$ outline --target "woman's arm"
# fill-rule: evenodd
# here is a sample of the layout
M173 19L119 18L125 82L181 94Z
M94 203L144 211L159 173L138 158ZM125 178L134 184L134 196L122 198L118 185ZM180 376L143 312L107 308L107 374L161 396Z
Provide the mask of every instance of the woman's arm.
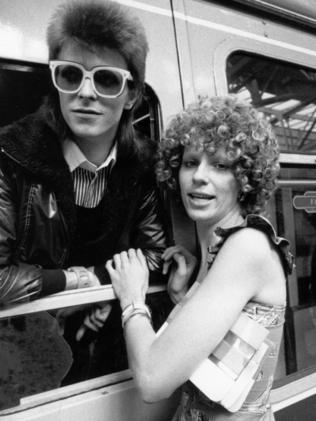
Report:
M267 290L272 290L275 283L282 285L284 281L281 264L265 235L253 229L244 229L232 235L222 247L212 267L194 294L183 306L172 321L160 336L156 336L147 318L138 316L133 317L126 323L125 333L130 365L143 397L147 401L154 401L168 397L174 390L187 381L201 362L208 357L223 338L238 317L247 302L255 297L259 298ZM139 263L126 258L119 269L109 269L115 289L123 307L127 305L129 300L142 299L140 292L146 282ZM278 279L273 280L276 274L281 274Z

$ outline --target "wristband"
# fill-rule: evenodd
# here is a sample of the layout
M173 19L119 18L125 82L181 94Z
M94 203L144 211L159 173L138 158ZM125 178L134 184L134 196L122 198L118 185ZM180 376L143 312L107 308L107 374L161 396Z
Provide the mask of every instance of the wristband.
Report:
M76 274L77 280L77 289L81 288L85 288L90 286L90 279L89 272L85 267L73 266L75 267L70 267L66 270L69 272L73 272Z
M64 271L66 278L66 284L65 288L66 290L70 290L77 289L78 287L78 278L76 274L76 273L73 272L68 270L64 270Z

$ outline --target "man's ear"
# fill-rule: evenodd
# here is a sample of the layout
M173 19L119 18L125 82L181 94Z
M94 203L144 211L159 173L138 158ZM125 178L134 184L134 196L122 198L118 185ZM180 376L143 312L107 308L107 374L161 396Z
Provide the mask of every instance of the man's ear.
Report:
M137 89L129 89L128 94L124 108L125 109L129 110L132 109L134 105L140 96L140 91Z

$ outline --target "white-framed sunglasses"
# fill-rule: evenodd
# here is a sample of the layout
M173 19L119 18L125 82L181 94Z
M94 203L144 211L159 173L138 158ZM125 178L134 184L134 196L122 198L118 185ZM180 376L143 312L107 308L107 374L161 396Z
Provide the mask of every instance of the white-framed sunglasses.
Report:
M53 85L61 92L71 94L79 92L83 85L85 79L88 78L90 80L94 90L99 96L107 98L115 98L121 95L124 89L127 80L133 81L131 73L127 70L115 67L105 66L97 66L89 71L85 69L83 65L74 62L62 60L52 60L48 63L51 70Z

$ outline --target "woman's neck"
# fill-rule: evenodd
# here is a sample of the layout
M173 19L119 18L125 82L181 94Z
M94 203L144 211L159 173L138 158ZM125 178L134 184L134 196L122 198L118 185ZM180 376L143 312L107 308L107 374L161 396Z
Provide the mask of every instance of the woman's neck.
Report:
M208 249L209 247L213 247L218 241L218 237L215 233L216 228L220 227L224 229L230 228L241 224L244 220L241 214L240 210L238 210L226 215L223 219L217 222L212 224L208 224L204 222L198 221L196 225L197 227L197 234L201 252L201 266L205 265L207 261Z

